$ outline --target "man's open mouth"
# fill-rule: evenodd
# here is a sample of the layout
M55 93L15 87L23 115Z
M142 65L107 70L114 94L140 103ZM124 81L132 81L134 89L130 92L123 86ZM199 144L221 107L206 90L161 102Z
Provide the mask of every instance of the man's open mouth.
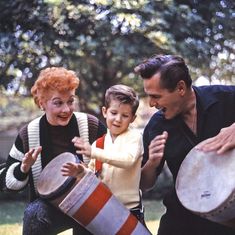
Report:
M166 111L166 108L164 107L158 107L160 108L156 108L163 113L167 112Z

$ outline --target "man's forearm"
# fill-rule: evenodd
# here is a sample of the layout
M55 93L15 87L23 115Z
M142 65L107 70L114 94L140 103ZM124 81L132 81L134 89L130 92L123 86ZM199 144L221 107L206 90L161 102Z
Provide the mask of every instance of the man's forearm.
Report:
M140 188L144 191L150 190L155 184L157 177L156 172L156 168L147 163L143 166L141 173Z

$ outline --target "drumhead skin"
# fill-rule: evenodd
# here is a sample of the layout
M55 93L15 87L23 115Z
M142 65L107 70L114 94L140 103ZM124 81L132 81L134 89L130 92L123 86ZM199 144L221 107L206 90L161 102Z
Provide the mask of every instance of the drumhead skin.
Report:
M39 194L42 198L53 199L61 195L62 194L69 188L73 185L76 180L76 178L67 176L63 176L60 169L61 169L62 165L67 162L79 162L79 161L78 157L73 154L68 152L65 152L59 155L51 161L47 165L43 170L41 173L37 183L37 190Z
M234 149L223 154L219 155L214 152L203 152L198 150L194 147L188 154L182 163L177 176L176 183L176 192L179 199L183 206L189 210L196 213L201 214L205 214L217 209L227 201L233 198L234 200L235 178L235 149Z

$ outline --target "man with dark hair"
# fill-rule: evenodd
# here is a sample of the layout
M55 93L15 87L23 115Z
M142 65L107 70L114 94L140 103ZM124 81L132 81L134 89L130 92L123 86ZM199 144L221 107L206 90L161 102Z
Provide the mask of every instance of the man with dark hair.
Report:
M187 65L181 57L172 55L156 55L146 60L135 68L135 72L139 74L143 79L144 90L149 97L149 105L159 110L153 115L145 128L143 137L144 145L144 153L141 182L142 189L146 190L154 186L157 178L166 162L173 176L174 183L175 182L181 163L192 148L202 141L208 139L205 143L200 146L200 149L204 151L217 151L217 153L223 153L230 149L235 147L235 86L222 86L224 85L198 87L192 86L192 82ZM226 235L235 234L235 230L199 217L183 207L177 197L175 188L164 198L164 204L166 207L166 212L161 218L158 235Z

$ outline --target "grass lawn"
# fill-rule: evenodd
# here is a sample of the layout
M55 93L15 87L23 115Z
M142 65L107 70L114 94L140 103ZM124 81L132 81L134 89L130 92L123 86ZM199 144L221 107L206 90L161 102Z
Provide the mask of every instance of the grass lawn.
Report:
M8 201L4 200L0 200L0 235L21 235L22 233L22 225L23 211L25 206L25 202L23 201L8 200ZM147 224L148 227L153 234L156 234L157 229L158 225L158 221L160 217L164 211L164 208L161 203L162 202L150 200L146 200L144 201L145 209L145 216ZM60 234L61 235L72 235L72 231L71 230L67 230L67 231Z

